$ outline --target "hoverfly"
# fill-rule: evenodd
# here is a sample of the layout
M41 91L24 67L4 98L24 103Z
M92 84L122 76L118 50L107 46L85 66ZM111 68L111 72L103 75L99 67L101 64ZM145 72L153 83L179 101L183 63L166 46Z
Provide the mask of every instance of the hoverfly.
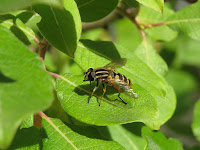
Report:
M115 69L121 67L125 65L127 60L125 58L122 58L114 60L105 66L100 68L92 69L94 68L89 68L87 72L83 73L85 74L85 77L83 81L90 81L90 85L91 83L91 81L97 81L97 84L93 90L92 94L91 95L88 100L88 104L90 100L90 99L94 93L98 88L99 84L99 82L102 83L103 89L103 93L100 99L99 106L101 105L101 100L104 95L106 91L106 87L105 84L118 90L119 93L118 96L123 103L126 104L127 104L120 96L120 92L123 92L129 96L133 98L137 98L138 97L137 93L134 92L132 88L131 90L132 82L127 77L121 74L116 72Z

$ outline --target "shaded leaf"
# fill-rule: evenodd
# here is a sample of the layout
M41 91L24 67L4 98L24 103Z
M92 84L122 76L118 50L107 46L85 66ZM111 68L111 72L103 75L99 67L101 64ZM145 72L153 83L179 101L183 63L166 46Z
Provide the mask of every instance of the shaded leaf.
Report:
M198 82L194 77L193 75L188 72L179 70L171 69L166 78L166 79L170 84L171 85L172 85L178 97L179 96L185 96L190 93L196 90L198 86Z
M101 19L106 16L110 13L116 8L119 1L119 0L87 0L75 0L77 4L79 11L80 11L81 19L84 22L90 22L95 21Z
M181 35L175 40L169 43L166 43L164 47L165 49L166 50L171 51L176 53L175 57L173 61L173 65L179 66L184 65L189 65L200 66L200 52L199 48L200 46L200 42L198 40L194 40L188 37L189 36L184 36L183 34L179 34Z
M129 5L133 7L138 7L139 5L139 3L135 0L125 0L125 2Z
M25 149L23 150L31 149L38 150L40 149L40 145L42 141L42 137L40 131L40 129L35 127L31 127L29 128L21 129L17 132L15 137L10 147L9 146L9 150L14 150L12 149L18 150L18 149L22 150Z
M193 120L192 127L193 133L196 137L198 140L199 142L200 140L200 101L199 99L195 105L194 109Z
M171 138L167 139L162 133L161 131L154 132L149 129L150 128L144 127L142 129L142 133L143 139L144 137L147 143L146 148L144 149L148 150L159 149L165 150L174 149L179 150L183 150L183 148L181 142L179 140Z
M198 40L200 39L200 11L199 13L200 7L200 3L199 1L195 3L190 5L187 7L177 12L172 15L167 19L166 24L170 27L175 30L184 32L186 34L192 38Z
M146 141L141 137L134 134L122 126L120 125L115 125L111 126L108 126L109 131L112 139L119 143L123 146L128 150L140 150L144 149L145 145L146 145Z
M165 0L150 0L152 1L146 0L137 0L138 2L144 5L157 11L161 13L162 11L163 13L164 1Z
M44 118L42 122L47 136L48 137L43 140L43 149L78 149L106 149L126 149L119 144L117 142L111 141L101 135L96 128L92 127L84 127L66 124L62 123L60 120L56 119L52 119L46 120ZM60 143L58 144L53 144L55 143Z
M76 3L72 0L63 0L64 8L57 7L49 4L50 5L36 5L32 8L42 17L41 22L38 23L38 27L43 36L46 38L49 43L61 51L67 54L72 57L73 57L75 51L77 47L77 43L80 37L81 31L81 21Z
M32 114L40 111L46 109L50 105L52 98L52 87L51 79L47 72L44 71L42 63L37 56L33 53L25 46L9 31L5 28L0 25L0 71L8 80L3 79L0 83L0 101L1 105L0 122L0 147L3 148L7 147L11 141L18 127L24 118Z

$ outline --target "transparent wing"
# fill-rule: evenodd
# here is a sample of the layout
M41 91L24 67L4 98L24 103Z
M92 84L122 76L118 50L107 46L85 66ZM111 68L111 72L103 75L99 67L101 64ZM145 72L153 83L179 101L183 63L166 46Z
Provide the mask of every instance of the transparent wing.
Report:
M126 85L128 84L124 82L120 82L122 81L120 80L116 82L114 79L112 82L111 80L111 85L115 85L115 86L119 87L120 91L127 95L128 96L132 98L137 99L138 98L138 94L128 85Z
M127 59L125 58L119 58L121 59L116 59L112 61L108 64L105 66L103 67L108 68L119 68L125 65L127 61Z

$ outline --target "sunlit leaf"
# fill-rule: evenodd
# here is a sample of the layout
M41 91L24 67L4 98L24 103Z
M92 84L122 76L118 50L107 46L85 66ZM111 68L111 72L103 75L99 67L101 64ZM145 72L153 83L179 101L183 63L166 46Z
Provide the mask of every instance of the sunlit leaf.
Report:
M172 15L167 19L166 24L173 29L178 30L176 31L181 31L183 32L192 38L198 40L200 39L200 7L200 3L199 1L195 3L190 5L187 7L177 12Z
M160 57L149 43L145 43L143 41L134 53L145 63L154 71L161 76L166 76L168 69L167 65L164 60ZM166 82L166 86L167 92L166 90L166 95L164 98L159 96L154 96L156 101L157 101L159 112L159 119L160 125L164 124L168 119L170 119L174 112L176 107L176 96L174 91L172 87Z
M50 77L47 72L44 71L42 63L38 57L33 53L24 45L9 31L5 28L0 25L0 87L0 104L1 109L0 118L0 147L3 148L7 147L11 141L18 127L22 121L24 119L30 115L45 109L49 106L52 100L52 85Z
M56 4L60 1L59 0L55 1L56 0L16 0L18 1L14 0L1 0L0 3L0 12L7 12L14 11L18 9L27 7L33 4L40 3L46 3L50 4L49 3L53 4L57 3Z
M167 7L164 8L163 14L161 14L147 7L143 6L141 6L141 8L137 17L136 16L137 21L141 24L141 26L147 27L144 31L151 37L155 39L156 40L166 41L170 41L174 39L177 35L177 32L173 30L166 25L165 26L165 22L170 15L174 14L174 11L171 9ZM160 26L154 26L150 24L157 24Z
M121 45L126 48L131 52L135 51L138 46L142 41L142 38L140 33L137 27L132 21L127 18L123 18L125 19L122 19L118 21L116 21L116 28L115 26L116 30L116 43ZM128 35L130 36L127 36Z
M142 42L137 48L137 50L135 52L136 55L150 67L154 71L158 74L162 76L165 76L166 75L168 71L168 67L166 63L156 51L149 43L146 43Z
M53 119L47 120L43 119L43 126L45 130L45 135L46 133L47 137L43 139L43 149L77 149L75 150L82 149L86 149L84 150L93 149L118 149L122 150L126 149L116 142L110 140L104 137L100 134L96 128L92 127L84 127L66 124L57 119ZM55 144L55 143L59 143L60 144Z
M165 0L150 0L152 1L148 0L137 0L138 2L144 5L157 11L161 13L162 11L163 13L164 1ZM133 1L135 0L131 0Z

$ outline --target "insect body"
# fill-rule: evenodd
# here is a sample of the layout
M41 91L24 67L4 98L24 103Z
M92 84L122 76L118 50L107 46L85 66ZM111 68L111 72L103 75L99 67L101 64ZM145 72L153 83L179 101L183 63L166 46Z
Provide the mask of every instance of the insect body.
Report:
M127 104L120 96L120 92L123 92L127 94L131 97L134 98L138 98L137 93L134 92L133 89L131 89L132 84L130 80L125 76L115 71L114 68L124 66L126 62L126 59L122 58L121 59L115 60L110 63L107 65L101 68L93 69L94 68L89 68L87 72L85 74L85 79L82 81L97 81L97 84L92 93L88 101L88 104L90 99L94 93L98 88L99 84L99 82L101 82L103 86L103 93L100 99L101 100L104 95L106 91L106 87L105 84L114 88L115 89L117 89L119 93L118 96L123 103L126 104ZM100 107L101 102L100 100L99 105Z

